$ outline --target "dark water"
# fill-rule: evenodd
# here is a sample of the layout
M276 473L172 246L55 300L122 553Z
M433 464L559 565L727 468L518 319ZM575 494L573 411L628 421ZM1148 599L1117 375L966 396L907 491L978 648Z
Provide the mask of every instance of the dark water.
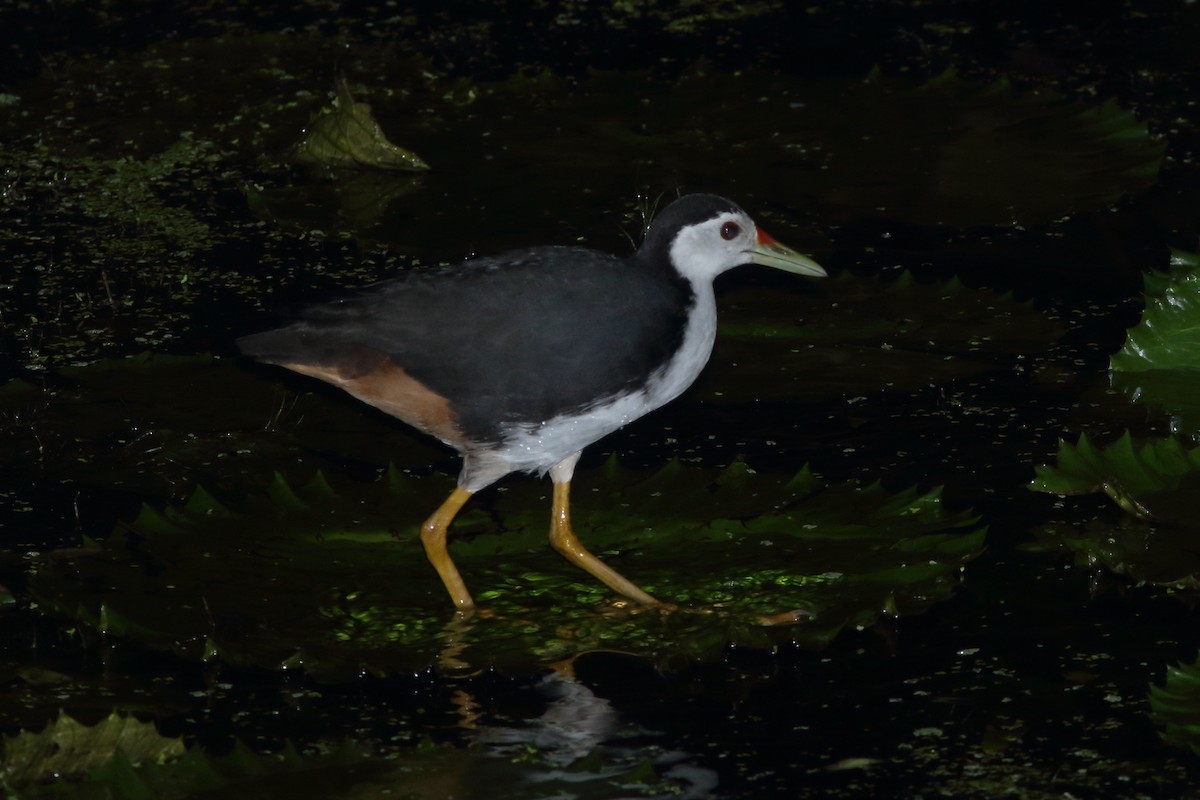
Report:
M216 764L223 786L179 779L167 797L209 790L227 796L608 797L938 796L1187 797L1198 778L1193 754L1162 742L1149 712L1148 686L1197 651L1195 596L1115 575L1043 532L1122 525L1123 513L1101 494L1066 499L1027 490L1036 465L1053 463L1059 439L1166 436L1171 418L1110 388L1109 359L1143 311L1143 273L1166 270L1170 249L1197 249L1196 11L1188 4L1102 4L1071 14L1039 4L917 5L528 4L448 10L433 4L309 4L284 12L252 5L58 4L0 10L0 196L4 377L20 380L1 390L3 583L13 598L1 616L4 732L38 731L62 709L87 724L127 711ZM230 342L312 297L408 269L536 243L575 243L628 253L657 197L712 190L736 198L773 234L831 269L823 284L743 269L719 281L723 332L709 370L690 394L591 448L581 473L601 494L610 453L626 468L658 467L676 456L695 469L719 469L740 458L764 476L790 476L806 463L828 484L880 482L890 492L941 486L948 514L970 508L987 527L987 547L928 610L850 625L821 650L801 631L751 646L721 640L702 657L678 640L614 641L552 671L549 658L507 659L476 620L464 659L318 681L298 662L281 671L200 658L206 633L165 648L156 635L51 605L37 582L116 601L130 591L97 566L93 540L118 540L144 504L164 509L202 487L230 507L266 493L276 470L297 486L319 468L339 487L374 479L390 462L416 476L454 474L452 455L344 398L236 361ZM342 71L390 136L434 165L429 174L315 174L288 162L288 151ZM574 636L608 607L542 610L530 628ZM237 759L236 740L260 758L292 744L303 755L272 779ZM123 372L105 361L145 352L203 358ZM143 606L171 564L135 561ZM452 620L424 611L436 649L456 640ZM717 568L682 550L676 581ZM494 521L512 513L504 494L480 503ZM316 574L311 594L340 593L340 583ZM545 502L517 478L508 496ZM230 578L233 597L255 581ZM241 641L257 638L252 614Z

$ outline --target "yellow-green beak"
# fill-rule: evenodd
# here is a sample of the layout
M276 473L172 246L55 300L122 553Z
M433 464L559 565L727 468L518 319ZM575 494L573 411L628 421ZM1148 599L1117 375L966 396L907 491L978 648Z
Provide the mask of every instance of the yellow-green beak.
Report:
M791 273L813 277L827 277L826 271L813 260L780 243L760 228L757 232L756 245L750 250L751 262L758 264L783 270Z

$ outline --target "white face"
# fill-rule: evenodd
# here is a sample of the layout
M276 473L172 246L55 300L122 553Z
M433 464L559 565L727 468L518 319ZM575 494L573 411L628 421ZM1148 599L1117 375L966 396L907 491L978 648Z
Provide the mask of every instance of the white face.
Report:
M681 229L673 241L670 250L670 258L677 271L693 283L710 282L723 272L740 265L754 263L810 277L822 277L827 274L820 266L807 257L781 244L757 228L753 220L742 211L723 212L708 220Z
M724 212L706 221L682 228L672 243L670 250L671 261L679 273L693 282L714 280L720 274L728 270L754 261L754 250L758 240L756 224L747 214L734 212Z

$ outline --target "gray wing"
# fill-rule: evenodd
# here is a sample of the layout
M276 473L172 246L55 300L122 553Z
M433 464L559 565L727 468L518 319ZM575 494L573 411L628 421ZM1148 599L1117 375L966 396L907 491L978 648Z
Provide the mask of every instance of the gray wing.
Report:
M451 403L466 434L476 439L494 439L498 423L538 422L643 384L679 347L693 297L685 281L649 268L635 259L623 260L580 248L540 248L470 262L452 269L403 277L357 290L336 301L311 308L294 324L238 340L242 351L268 363L305 364L363 373L390 361Z

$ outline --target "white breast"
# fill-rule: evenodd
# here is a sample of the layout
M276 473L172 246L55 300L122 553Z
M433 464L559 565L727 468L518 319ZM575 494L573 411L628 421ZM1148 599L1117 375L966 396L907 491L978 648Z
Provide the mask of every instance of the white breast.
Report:
M468 491L477 491L510 471L535 471L544 473L556 463L677 397L695 381L709 360L716 335L716 308L712 284L704 280L692 283L696 303L691 311L681 347L670 361L654 374L643 388L635 393L604 398L581 412L555 417L542 423L516 425L504 432L504 447L485 454L478 454L463 485Z

